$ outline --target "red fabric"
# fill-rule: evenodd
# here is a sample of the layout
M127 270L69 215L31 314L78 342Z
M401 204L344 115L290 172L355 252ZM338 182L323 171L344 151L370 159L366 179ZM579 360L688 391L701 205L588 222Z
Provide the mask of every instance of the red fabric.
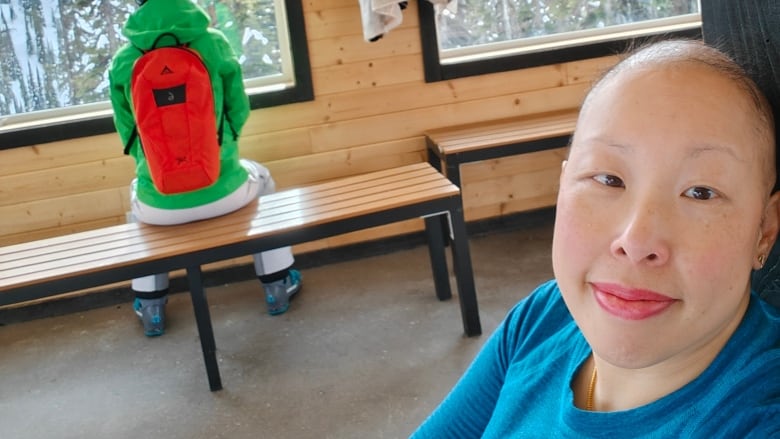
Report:
M218 179L220 170L220 155L213 94L208 71L196 52L184 47L163 47L149 51L138 59L134 67L131 82L132 98L138 132L154 185L164 195L191 191L211 185Z

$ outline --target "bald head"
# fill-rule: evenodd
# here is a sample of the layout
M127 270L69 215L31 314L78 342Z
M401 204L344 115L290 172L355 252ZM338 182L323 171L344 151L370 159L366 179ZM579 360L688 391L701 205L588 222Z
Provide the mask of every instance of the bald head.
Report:
M664 70L671 70L694 66L708 70L728 80L738 92L741 102L723 102L723 105L732 108L734 112L747 112L755 135L755 148L760 148L759 152L764 158L760 161L765 164L762 170L769 190L773 188L776 180L775 157L775 130L772 109L766 98L754 82L738 64L722 52L699 41L689 40L667 40L643 47L631 53L596 81L583 102L581 114L590 111L594 97L615 81L629 75Z

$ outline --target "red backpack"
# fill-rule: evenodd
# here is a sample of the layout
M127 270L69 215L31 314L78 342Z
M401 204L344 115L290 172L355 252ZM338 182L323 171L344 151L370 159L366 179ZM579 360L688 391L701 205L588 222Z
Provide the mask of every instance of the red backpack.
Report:
M150 50L144 51L134 64L131 77L131 95L136 125L125 148L126 155L138 135L154 185L158 191L164 194L175 194L204 188L217 181L220 171L220 149L225 111L217 129L214 99L209 73L201 58L195 51L180 43L177 37L169 32L157 37ZM163 36L171 36L176 42L176 46L156 47Z

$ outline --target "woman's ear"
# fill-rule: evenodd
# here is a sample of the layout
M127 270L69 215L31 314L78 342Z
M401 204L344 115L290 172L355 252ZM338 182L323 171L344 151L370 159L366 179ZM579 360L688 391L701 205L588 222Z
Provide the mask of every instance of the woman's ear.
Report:
M759 232L760 234L757 247L757 254L753 264L755 269L760 269L770 252L776 240L780 226L780 191L773 194L769 199L766 205Z

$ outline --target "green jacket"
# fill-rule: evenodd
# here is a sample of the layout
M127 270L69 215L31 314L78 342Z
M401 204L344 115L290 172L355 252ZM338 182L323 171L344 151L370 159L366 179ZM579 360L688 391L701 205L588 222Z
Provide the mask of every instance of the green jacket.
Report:
M189 0L149 0L131 15L123 29L123 34L131 41L116 52L109 72L110 96L114 112L114 123L124 146L127 143L135 126L131 100L130 82L133 64L142 54L140 50L148 50L160 34L170 32L177 36L182 44L186 43L200 54L211 76L211 81L214 92L216 117L219 122L224 110L235 132L239 134L249 114L250 110L239 63L227 40L221 32L209 27L209 17L203 9ZM145 204L162 209L178 209L195 207L221 199L230 194L248 179L247 172L240 166L237 142L226 125L221 148L221 169L219 179L209 187L181 194L165 195L156 190L152 182L147 164L138 140L131 146L129 153L136 161L137 190L138 199ZM171 38L163 37L157 46L176 44Z

